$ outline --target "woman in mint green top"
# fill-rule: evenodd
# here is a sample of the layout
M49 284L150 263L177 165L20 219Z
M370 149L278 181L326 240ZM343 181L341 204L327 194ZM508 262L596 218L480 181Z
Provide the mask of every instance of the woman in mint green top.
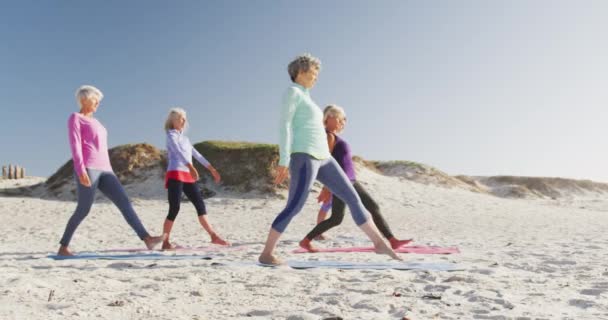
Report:
M328 149L325 130L323 126L323 113L311 98L309 89L297 83L295 83L288 88L286 93L283 98L280 123L280 146L279 144L280 155L279 166L288 167L291 153L306 153L319 160L326 159L331 156Z
M296 57L288 66L288 71L293 84L287 89L282 102L280 129L280 157L275 184L281 184L287 176L291 174L288 200L285 208L275 219L270 230L264 249L259 258L260 263L270 265L277 265L283 263L273 253L279 238L295 215L300 212L304 205L315 178L323 184L334 194L344 201L348 206L355 222L366 234L374 244L377 253L389 254L392 258L401 260L389 246L384 242L364 206L345 173L335 160L330 155L327 139L323 122L323 113L311 98L309 90L314 86L320 67L320 60L308 54Z

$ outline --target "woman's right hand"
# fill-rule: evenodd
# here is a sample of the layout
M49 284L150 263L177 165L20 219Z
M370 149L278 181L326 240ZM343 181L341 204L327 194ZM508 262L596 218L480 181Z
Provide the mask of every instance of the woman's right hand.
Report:
M199 179L199 174L195 167L191 164L188 164L188 167L191 175L195 181L198 181Z
M81 184L87 187L91 187L91 182L89 177L87 173L88 172L85 172L79 176L79 180Z
M278 166L276 170L276 176L274 182L277 185L281 184L287 178L288 174L288 167L282 166Z

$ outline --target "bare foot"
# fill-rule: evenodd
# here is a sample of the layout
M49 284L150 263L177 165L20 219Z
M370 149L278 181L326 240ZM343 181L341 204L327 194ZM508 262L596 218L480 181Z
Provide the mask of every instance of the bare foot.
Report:
M313 246L312 247L311 241L307 238L305 238L299 242L299 246L304 249L305 249L309 252L318 252L319 250Z
M393 249L397 249L410 243L414 240L413 239L399 240L393 237L394 238L389 239L390 244Z
M284 264L284 263L282 260L271 254L269 255L261 254L258 259L258 260L261 264L268 265L276 266Z
M162 246L162 250L173 250L177 247L173 246L167 239L167 241L163 241Z
M153 250L158 244L167 240L168 236L167 234L163 234L162 236L153 236L155 237L149 236L147 237L143 240L146 246L149 250Z
M314 238L314 240L320 240L318 241L326 240L329 238L323 234L321 234Z
M67 246L60 246L60 247L57 254L59 256L74 256L74 254L69 250Z
M375 246L375 252L378 254L385 254L396 260L403 261L403 259L396 254L386 243L382 241L376 245Z
M224 240L216 234L212 234L211 237L211 243L225 246L229 246L232 245L228 242Z

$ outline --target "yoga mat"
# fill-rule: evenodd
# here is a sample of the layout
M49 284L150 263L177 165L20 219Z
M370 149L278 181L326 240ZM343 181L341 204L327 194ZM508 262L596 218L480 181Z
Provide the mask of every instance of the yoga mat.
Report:
M446 254L461 253L457 247L447 247L425 246L404 246L394 250L395 252L400 253L432 254ZM318 248L320 253L334 253L357 252L374 252L374 247L335 247L333 248ZM298 248L291 252L294 253L317 253L315 252L310 252L302 248Z
M156 250L150 250L146 248L117 248L102 250L97 251L99 252L125 252L129 253L142 252L183 252L187 251L192 252L210 252L233 251L238 251L243 250L247 247L243 245L237 245L235 246L203 246L199 247L183 246L178 246L174 249L168 250L154 249Z
M213 259L209 256L195 255L163 255L158 253L142 254L113 255L93 253L81 253L73 256L69 256L49 255L47 257L54 260L200 260L198 259L208 260Z
M288 261L288 266L294 269L310 269L314 268L337 269L360 269L385 270L389 269L404 270L416 270L439 271L452 271L465 270L454 263L437 263L395 262L380 263L376 262L355 262L333 261Z

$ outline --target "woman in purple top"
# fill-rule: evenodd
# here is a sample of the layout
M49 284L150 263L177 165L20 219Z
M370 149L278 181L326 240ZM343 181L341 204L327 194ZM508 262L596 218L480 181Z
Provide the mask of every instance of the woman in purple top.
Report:
M94 201L96 188L98 189L119 208L123 216L139 237L146 245L149 250L161 242L166 235L153 237L149 235L136 214L123 187L113 171L110 163L107 144L107 132L105 128L93 115L97 110L103 95L100 90L92 86L85 85L80 87L76 93L76 98L80 106L80 112L74 113L68 119L68 133L77 187L78 204L75 211L69 220L60 243L61 245L58 251L58 255L73 255L68 247L75 230L88 214Z
M337 135L344 129L346 118L344 111L341 107L334 105L328 105L324 111L324 119L330 152L344 171L352 183L355 190L361 199L365 208L370 212L374 223L385 238L389 240L392 248L396 249L412 241L411 239L407 240L400 240L395 238L380 212L379 206L356 179L355 171L350 148L347 142ZM330 218L321 222L300 242L300 246L312 252L317 251L311 244L312 240L320 236L325 232L341 223L344 216L345 204L340 198L333 196L332 212ZM320 202L327 203L332 197L330 191L326 188L324 188L318 198Z

